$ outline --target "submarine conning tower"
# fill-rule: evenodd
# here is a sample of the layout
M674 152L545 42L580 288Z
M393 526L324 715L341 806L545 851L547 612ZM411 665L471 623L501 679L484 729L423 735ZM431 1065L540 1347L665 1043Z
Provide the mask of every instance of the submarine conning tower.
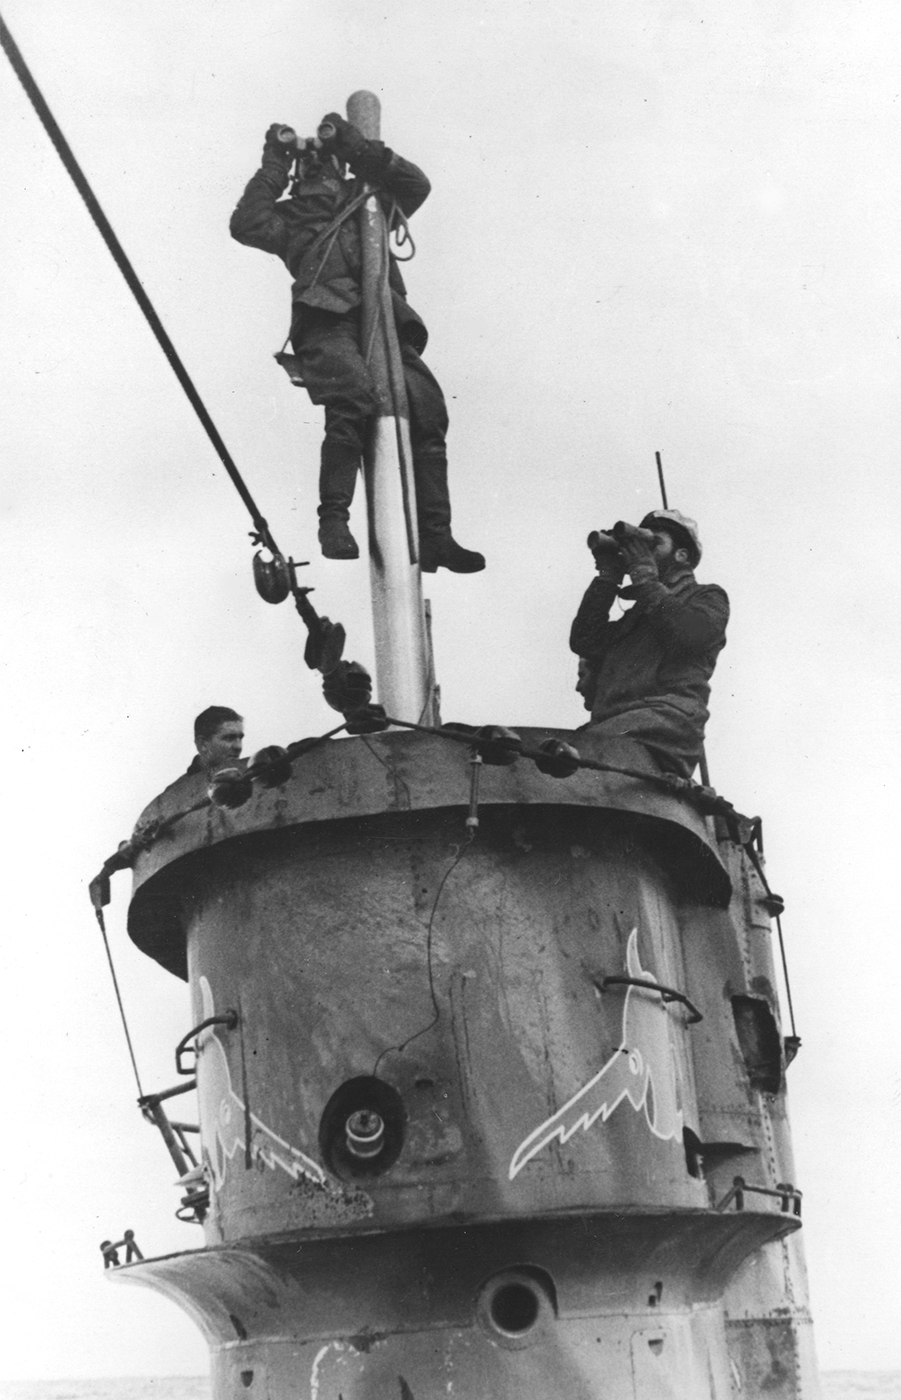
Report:
M116 1272L173 1296L199 1323L211 1343L215 1395L303 1400L360 1400L364 1397L567 1400L815 1396L816 1382L785 1101L785 1058L774 985L767 892L746 852L716 823L656 786L646 752L626 739L604 745L605 759L649 778L582 770L561 781L526 761L480 765L473 749L437 734L397 731L329 741L300 756L280 786L255 788L241 808L202 803L204 778L184 777L144 812L138 830L160 830L136 855L128 931L141 949L191 985L202 1154L209 1195L204 1248L129 1265ZM570 739L568 732L519 730L525 740ZM575 736L583 756L593 756L589 733Z
M114 1276L151 1285L179 1302L205 1331L212 1352L214 1400L796 1400L816 1400L817 1386L785 1102L786 1061L770 946L771 892L742 824L704 816L633 741L521 729L517 749L439 727L421 572L411 420L388 277L388 226L376 191L366 187L360 210L362 334L378 396L365 459L378 704L337 705L355 736L296 745L243 772L185 775L144 812L131 844L93 883L99 913L109 871L134 864L129 931L139 948L191 985L192 1021L175 1054L183 1085L140 1100L162 1131L187 1189L181 1215L203 1224L204 1248L128 1263ZM306 663L334 681L345 630L317 617L291 575L295 602L310 631ZM167 1101L196 1086L200 1161L183 1171L186 1126L167 1119ZM379 137L378 99L356 92L346 110L366 139ZM256 538L274 554L261 573L288 568L256 511Z
M142 1260L132 1233L100 1247L114 1277L148 1285L173 1298L197 1321L210 1342L215 1400L684 1400L815 1400L818 1392L785 1103L785 1068L798 1039L782 1037L770 945L770 916L776 907L757 852L725 818L712 822L662 782L641 745L608 740L594 768L538 763L543 741L572 742L571 733L523 730L520 757L437 730L437 699L423 598L410 413L389 288L389 229L374 186L359 201L361 334L377 400L365 456L371 581L380 705L338 705L357 737L302 744L246 772L186 775L155 801L90 886L101 927L112 872L134 866L129 932L140 949L190 984L194 1021L175 1052L182 1085L138 1099L163 1136L187 1190L179 1215L204 1227L204 1247ZM253 521L257 586L268 603L292 596L309 632L305 662L332 681L341 661L345 629L318 616L273 537L5 25L2 45ZM379 99L360 91L348 99L348 116L367 140L379 137ZM169 1121L166 1104L196 1088L199 1125ZM197 1129L202 1147L190 1171L186 1132ZM578 735L578 758L593 759L591 733ZM301 150L293 127L276 138ZM384 721L365 734L360 713ZM319 144L337 133L326 117Z

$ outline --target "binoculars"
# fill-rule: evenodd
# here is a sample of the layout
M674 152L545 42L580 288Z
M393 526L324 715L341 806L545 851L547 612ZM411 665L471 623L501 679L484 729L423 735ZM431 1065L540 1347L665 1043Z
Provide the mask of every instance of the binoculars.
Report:
M632 525L619 520L608 530L596 530L589 533L587 540L588 547L594 554L603 553L618 553L623 543L629 539L642 540L649 544L653 544L654 534L650 530Z
M329 122L324 122L319 125L315 138L300 138L294 128L284 125L278 130L277 139L286 146L293 147L301 152L311 147L317 148L323 144L333 141L337 133L335 127Z

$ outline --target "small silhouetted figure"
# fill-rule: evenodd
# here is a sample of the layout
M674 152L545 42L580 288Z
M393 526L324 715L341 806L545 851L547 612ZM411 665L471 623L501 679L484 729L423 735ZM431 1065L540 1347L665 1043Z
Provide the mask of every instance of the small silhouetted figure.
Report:
M620 523L609 532L593 532L589 539L599 575L587 589L571 629L570 647L580 658L577 688L592 716L587 731L598 736L625 736L641 742L663 770L690 777L702 754L711 676L724 641L729 612L728 596L720 586L697 584L693 570L702 556L696 523L675 510L656 510L645 516L638 528ZM634 606L617 619L609 621L609 611L616 596L634 599ZM630 575L631 586L618 588L625 573Z
M291 340L304 385L312 401L325 407L325 438L321 447L319 537L324 556L335 559L357 559L359 552L347 522L365 443L367 424L380 405L360 340L362 262L357 210L369 184L378 194L389 221L414 214L431 190L425 174L377 140L367 140L355 126L333 113L324 118L319 130L333 136L286 143L279 135L291 130L274 123L266 133L261 167L248 184L229 222L232 235L239 242L282 257L293 277ZM486 562L480 554L462 549L452 538L445 438L449 419L440 385L421 357L429 335L423 321L408 303L397 261L390 257L389 284L408 397L422 571L433 572L440 566L461 573L480 571ZM296 175L287 197L283 197L295 159Z
M237 766L241 757L244 736L243 719L235 710L222 706L210 706L198 715L194 722L194 740L197 754L186 772L190 773L203 772L209 777L219 770Z

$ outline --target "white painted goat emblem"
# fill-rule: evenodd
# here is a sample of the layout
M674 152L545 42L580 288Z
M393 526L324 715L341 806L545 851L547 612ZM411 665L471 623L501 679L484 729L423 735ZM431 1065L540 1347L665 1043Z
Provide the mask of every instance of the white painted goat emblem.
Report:
M646 989L629 985L624 1000L621 1044L599 1072L554 1114L531 1133L516 1150L509 1167L509 1180L513 1179L524 1166L555 1138L563 1146L580 1128L586 1131L599 1119L604 1123L626 1098L636 1112L643 1111L649 1130L660 1139L682 1139L683 1117L677 1101L674 1070L666 1034L661 1034L662 1003L658 996ZM653 976L641 968L638 952L638 931L634 928L628 938L626 961L628 977L654 982Z

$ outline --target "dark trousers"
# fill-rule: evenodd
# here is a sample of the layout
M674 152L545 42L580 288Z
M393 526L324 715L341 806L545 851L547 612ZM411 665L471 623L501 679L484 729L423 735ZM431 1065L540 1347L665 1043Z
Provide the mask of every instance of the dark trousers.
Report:
M368 422L380 409L372 378L359 347L359 317L354 314L343 316L304 307L292 331L292 346L300 364L306 389L312 401L325 407L325 435L321 450L319 517L347 518L364 449ZM447 479L446 436L449 421L444 396L436 379L416 351L400 342L409 407L411 443L420 536L449 534L451 517Z
M688 709L681 705L670 703L662 696L614 715L591 720L581 731L595 738L627 737L641 743L662 770L689 779L701 759L707 710L702 708Z

